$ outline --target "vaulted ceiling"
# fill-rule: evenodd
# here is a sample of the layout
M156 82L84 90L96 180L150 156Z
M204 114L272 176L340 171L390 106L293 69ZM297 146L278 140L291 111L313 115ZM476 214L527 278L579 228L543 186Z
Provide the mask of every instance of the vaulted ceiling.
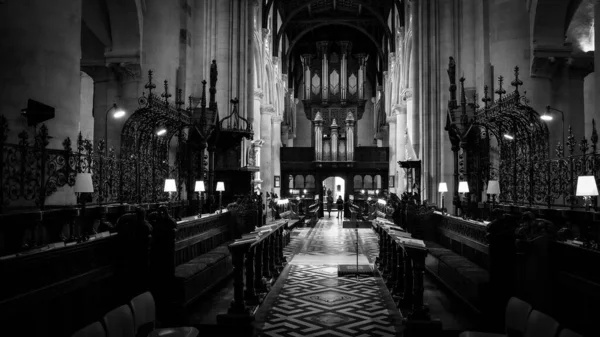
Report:
M316 53L316 41L352 41L352 54L359 53L365 53L369 54L371 73L380 73L387 68L388 45L393 48L394 41L390 27L395 22L387 19L403 8L401 4L402 0L264 0L263 27L272 29L274 40L273 55L282 57L284 71L287 71L292 78L300 65L300 55L307 53ZM271 5L280 14L281 22L274 20L268 28L267 14L271 9ZM281 43L282 55L277 55Z

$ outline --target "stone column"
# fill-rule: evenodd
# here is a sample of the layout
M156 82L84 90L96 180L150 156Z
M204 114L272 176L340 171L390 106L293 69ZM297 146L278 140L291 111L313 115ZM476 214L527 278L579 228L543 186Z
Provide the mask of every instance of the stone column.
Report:
M410 22L413 34L413 39L410 69L410 85L412 88L412 107L411 111L406 111L412 115L411 129L410 136L413 147L418 156L420 152L420 144L421 142L419 129L420 125L420 92L419 87L420 83L419 78L420 69L419 54L420 43L419 18L419 13L418 8L419 4L417 0L411 0L410 6L411 14L411 18Z
M600 66L600 52L594 51L594 73L595 79L594 84L596 93L598 92L598 88L600 88L600 69L598 69ZM597 124L600 123L600 100L596 94L594 103L595 109L594 114L594 118ZM598 28L600 25L596 22L594 27L595 31L595 47L600 46L600 33ZM594 7L594 14L596 19L600 18L600 1L597 0Z
M270 105L264 105L260 107L261 117L260 126L261 134L261 138L264 142L264 146L260 153L260 171L262 182L262 192L271 192L273 187L272 166L272 130L271 132L272 124L272 116L274 112L274 107ZM266 203L266 193L263 193L263 203Z
M352 113L353 112L348 112L348 114L346 120L346 153L347 161L354 161L353 157L355 144L354 133L355 118L354 117Z
M322 129L323 119L319 110L317 112L313 121L314 123L315 133L314 131L315 139L314 143L315 145L315 161L322 161L323 154L322 141Z
M288 147L289 131L289 126L286 124L282 124L281 127L281 140L282 146Z
M397 163L397 161L403 161L407 160L406 155L406 143L407 121L407 112L406 105L401 105L396 111L395 117L397 122L396 129L396 145L398 150L396 160L396 169L397 175L399 180L397 185L398 189L397 191L400 193L404 192L406 189L404 177L405 173L403 168L402 170Z
M359 66L358 77L358 99L363 101L364 97L364 85L366 70L368 55L363 53L359 53L359 54L354 55L356 59L357 58Z
M396 141L396 134L397 136L396 127L397 129L396 121L396 117L391 116L386 119L389 126L388 128L389 142L389 175L395 175L395 181L394 188L390 188L390 192L394 192L399 191L398 186L399 188L399 178L396 174L397 158L398 151Z
M337 123L335 118L334 118L330 127L331 131L331 161L335 161L334 162L338 160L337 156L338 150L338 131L339 127Z
M33 144L33 129L27 126L27 121L19 112L26 107L29 98L55 108L55 117L45 122L50 136L48 148L62 149L62 143L66 137L70 137L73 148L79 131L80 107L80 82L82 2L74 0L48 1L40 0L30 1L2 1L0 8L0 49L4 51L0 65L0 79L5 89L0 90L0 110L8 120L10 131L7 143L18 143L18 133L25 129L29 134L29 141Z
M347 59L353 44L349 41L340 41L339 44L341 51L342 56L341 61L341 101L345 103L347 96Z
M272 122L272 145L271 149L272 153L272 176L280 176L280 186L284 183L284 181L281 176L280 152L281 146L281 127L282 117L279 115L273 115L271 120ZM276 187L272 190L279 196L281 197L281 187Z

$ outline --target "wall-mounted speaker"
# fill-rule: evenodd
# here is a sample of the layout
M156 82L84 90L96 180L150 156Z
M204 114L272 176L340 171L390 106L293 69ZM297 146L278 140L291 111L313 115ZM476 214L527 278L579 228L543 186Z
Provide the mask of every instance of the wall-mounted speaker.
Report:
M21 114L27 118L28 126L33 126L55 117L55 109L52 107L28 98L27 108L21 110Z

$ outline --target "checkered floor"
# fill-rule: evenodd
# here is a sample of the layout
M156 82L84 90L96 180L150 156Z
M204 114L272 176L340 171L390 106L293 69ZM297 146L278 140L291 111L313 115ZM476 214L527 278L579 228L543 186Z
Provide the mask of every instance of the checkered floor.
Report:
M354 276L337 277L337 264L331 264L331 257L345 259L356 255L356 233L354 229L343 229L341 221L326 218L319 221L315 227L294 230L291 243L286 249L286 255L291 264L289 272L278 295L266 317L262 332L262 336L307 336L400 336L401 318L399 312L395 310L388 291L378 277L362 276L358 278ZM364 261L372 262L378 253L377 238L372 229L359 229L359 257ZM306 264L293 261L309 256L317 263Z

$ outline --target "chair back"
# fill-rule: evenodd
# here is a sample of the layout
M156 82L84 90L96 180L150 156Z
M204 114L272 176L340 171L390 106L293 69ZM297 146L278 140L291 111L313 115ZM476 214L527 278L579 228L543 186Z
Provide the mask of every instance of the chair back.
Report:
M73 334L72 337L106 337L106 332L101 322L97 321L81 329Z
M506 335L509 337L520 337L524 336L526 329L528 321L529 316L532 310L532 306L528 303L516 297L512 297L509 301L507 305L505 316Z
M135 337L135 332L133 315L129 305L123 305L114 309L105 315L103 319L106 329L107 333L107 337Z
M529 316L525 337L553 337L557 335L558 330L559 326L558 322L551 317L543 313L536 310L533 310Z
M564 329L559 333L558 337L583 337L583 336L569 329Z
M133 312L135 331L136 335L142 335L147 336L155 327L155 319L156 315L155 310L155 302L152 294L148 291L133 298L130 303L130 306Z

